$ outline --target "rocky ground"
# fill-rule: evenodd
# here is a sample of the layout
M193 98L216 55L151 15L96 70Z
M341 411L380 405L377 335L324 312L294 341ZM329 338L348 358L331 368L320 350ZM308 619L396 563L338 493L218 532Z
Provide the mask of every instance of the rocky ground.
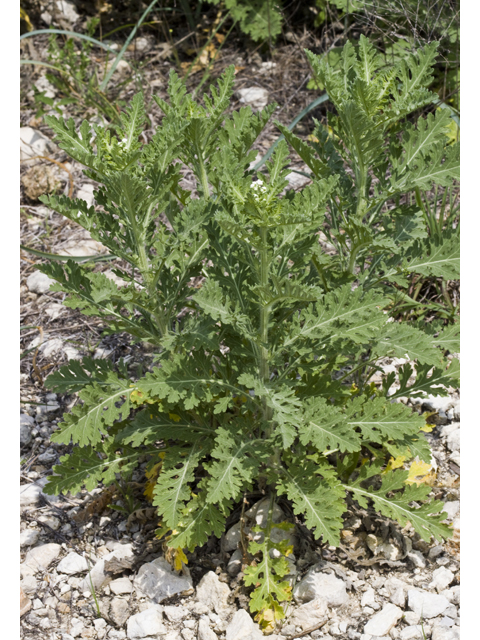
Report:
M258 640L263 636L247 611L248 596L242 581L242 552L238 549L241 506L230 516L228 533L219 541L214 539L189 557L181 572L174 571L154 533L157 524L153 510L143 495L144 479L141 468L127 487L100 489L67 497L51 497L41 491L66 447L48 442L62 415L76 400L47 392L42 383L50 371L69 360L85 355L126 361L133 371L148 368L152 356L144 346L131 343L125 335L102 336L103 323L62 306L63 294L49 292L49 279L34 270L37 258L23 251L21 263L21 312L22 334L20 439L21 443L21 636L23 640L68 640L76 638L195 640ZM292 539L295 549L290 575L294 596L278 634L280 638L371 640L457 640L459 636L459 570L460 406L458 390L450 389L450 396L409 403L417 410L431 412L435 428L428 434L435 460L428 480L436 497L444 501L455 536L446 544L426 545L412 530L350 505L339 550L315 542L298 521ZM59 189L93 203L93 183L82 176L80 165L69 160L51 140L51 132L34 113L31 85L55 93L44 77L44 69L37 67L22 79L25 97L21 115L22 243L37 250L84 257L104 253L104 249L80 228L38 203L39 194ZM226 47L219 65L237 64L235 108L248 102L256 109L275 99L281 106L275 116L287 124L312 98L305 86L309 71L301 57L292 54L299 43L280 48L275 64L250 51L240 60L238 49ZM157 61L156 66L144 69L148 90L163 95L170 62L157 57L163 50L160 43L140 42L126 63L143 48L143 55ZM262 523L266 509L261 495L248 496L246 527ZM258 149L264 152L277 135L272 125L259 140ZM296 521L287 503L279 502L276 518ZM74 14L63 12L63 29L78 25ZM291 186L298 188L306 181L300 173L290 173ZM36 39L34 53L43 56L46 42ZM385 360L385 374L399 366L398 360ZM95 266L115 278L108 261ZM150 137L160 114L152 111ZM126 89L122 97L128 100L134 90ZM302 171L301 163L291 167Z

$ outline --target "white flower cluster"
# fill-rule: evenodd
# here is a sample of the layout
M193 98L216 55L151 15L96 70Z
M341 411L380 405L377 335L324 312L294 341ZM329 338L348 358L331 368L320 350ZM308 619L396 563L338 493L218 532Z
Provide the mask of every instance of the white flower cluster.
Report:
M260 179L252 183L251 188L255 190L254 197L257 201L260 199L261 194L266 192L267 188L263 181L263 180Z

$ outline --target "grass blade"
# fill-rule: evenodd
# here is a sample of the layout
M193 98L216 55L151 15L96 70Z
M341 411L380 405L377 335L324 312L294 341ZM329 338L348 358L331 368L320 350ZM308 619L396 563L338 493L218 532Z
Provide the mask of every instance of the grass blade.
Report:
M20 243L20 248L25 251L39 257L51 260L65 262L69 260L80 263L83 262L100 262L114 260L116 256L109 254L98 254L91 256L66 256L58 254L54 254L33 249L21 244Z

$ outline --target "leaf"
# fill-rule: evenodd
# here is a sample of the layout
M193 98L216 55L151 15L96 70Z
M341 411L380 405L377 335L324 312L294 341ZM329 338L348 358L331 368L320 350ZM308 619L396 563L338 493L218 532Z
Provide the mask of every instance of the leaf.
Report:
M457 233L440 243L431 240L420 243L416 243L412 249L408 252L405 267L410 273L418 273L425 276L433 276L451 280L459 278L460 256L460 251L459 234Z
M434 342L431 337L422 331L404 323L393 322L385 324L376 338L372 350L372 355L383 356L392 356L417 360L422 364L430 364L439 365L442 360L440 351L436 347Z
M409 506L413 502L424 502L430 492L430 487L425 485L415 486L404 486L410 472L406 471L392 471L384 475L380 489L375 490L372 486L364 489L362 485L379 473L379 466L375 464L362 466L358 479L350 485L346 485L346 489L351 492L362 508L368 508L368 502L372 501L376 509L385 516L395 519L404 527L409 521L424 541L429 542L432 536L439 540L451 537L452 533L451 528L441 522L446 518L446 513L441 511L444 502L433 500L418 507ZM392 498L388 495L395 490Z
M116 379L109 376L113 370L111 362L108 360L85 357L81 362L76 360L70 360L67 365L62 366L59 370L49 375L45 382L46 387L61 393L74 393L95 382L101 384L111 384Z
M414 483L418 485L429 480L428 476L432 468L431 464L424 462L420 460L419 462L413 461L410 467L407 479L405 482L407 484L414 484Z
M343 525L342 515L346 509L344 501L344 491L339 479L331 480L331 471L325 468L328 464L317 465L308 460L295 459L289 468L282 468L277 484L277 493L286 495L292 502L295 514L305 516L305 525L312 530L316 539L322 537L324 542L337 546L340 542L340 531ZM324 479L320 479L323 473Z
M336 407L328 404L325 398L316 398L305 404L305 412L302 426L300 430L300 440L304 446L311 442L315 445L318 450L323 452L328 449L337 449L343 452L349 452L358 451L361 446L360 438L347 422L345 414Z

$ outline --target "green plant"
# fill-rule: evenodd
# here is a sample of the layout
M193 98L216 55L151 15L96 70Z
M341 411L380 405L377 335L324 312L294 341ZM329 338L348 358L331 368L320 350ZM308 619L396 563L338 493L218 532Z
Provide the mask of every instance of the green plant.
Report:
M283 18L280 3L276 0L224 0L225 6L234 20L239 24L241 31L249 36L252 40L257 41L274 40L281 32ZM212 4L220 4L221 0L206 0Z
M377 55L367 40L362 38L357 52L349 43L344 47L344 73L337 77L314 54L309 55L336 108L332 137L319 127L319 142L309 146L278 124L288 141L312 169L313 183L298 193L288 190L288 145L281 140L263 175L249 169L256 153L251 147L273 113L274 105L255 115L248 107L226 116L233 88L234 69L229 68L199 105L172 71L168 88L170 103L156 99L166 116L148 144L139 142L145 119L141 95L135 97L114 131L83 122L78 133L73 122L47 118L61 147L86 167L86 174L101 185L95 192L97 208L61 195L42 198L45 204L84 227L122 261L114 272L126 282L123 287L73 261L39 266L57 282L52 290L68 293L66 305L103 318L109 332L124 331L155 346L156 366L138 380L106 360L72 361L48 378L47 385L60 393L78 393L80 399L53 436L54 442L76 445L54 470L44 491L58 493L111 484L118 473L127 474L146 461L149 478L163 454L153 497L163 524L158 533L172 548L192 550L224 532L226 518L245 492L254 488L270 496L269 515L261 538L250 545L251 554L260 556L245 573L247 585L255 585L250 607L264 627L282 616L281 602L291 596L286 580L289 545L271 541L272 507L277 496L285 496L316 538L337 546L348 495L363 508L371 507L404 525L408 520L423 539L450 537L441 502L427 500L430 487L406 483L409 471L386 466L391 456L430 461L424 418L394 400L399 396L447 393L442 385L458 384L458 361L448 362L444 355L456 345L456 326L434 333L392 320L391 312L410 273L434 273L443 278L456 268L456 237L449 237L441 247L426 239L423 215L400 200L413 189L450 184L459 171L456 146L444 147L444 115L438 113L409 123L406 117L435 98L426 88L435 58L434 44L416 53L387 73L379 73ZM391 373L378 389L369 382L381 358L407 354L412 361L401 366L397 385ZM180 182L184 165L196 176L196 192L185 191ZM334 254L318 241L321 230L335 249Z

